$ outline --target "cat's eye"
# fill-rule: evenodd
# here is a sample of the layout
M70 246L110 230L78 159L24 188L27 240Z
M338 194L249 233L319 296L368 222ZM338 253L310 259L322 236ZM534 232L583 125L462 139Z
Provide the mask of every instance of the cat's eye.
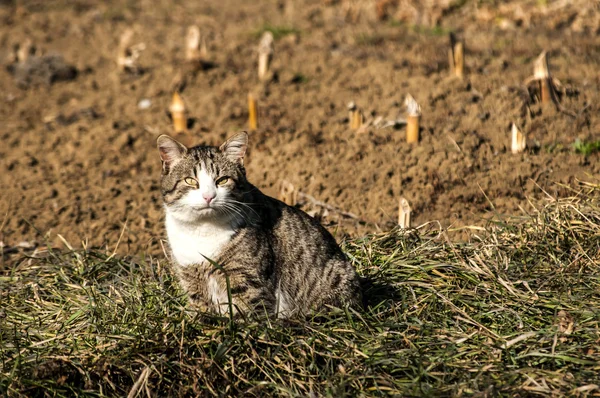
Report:
M216 185L219 186L223 186L227 184L231 179L230 177L226 176L220 178L216 181Z
M198 187L198 181L196 179L189 177L188 177L184 179L184 182L189 185L194 187Z

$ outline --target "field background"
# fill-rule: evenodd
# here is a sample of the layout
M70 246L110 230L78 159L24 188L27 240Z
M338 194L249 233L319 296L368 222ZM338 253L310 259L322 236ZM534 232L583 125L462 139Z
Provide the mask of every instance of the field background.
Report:
M388 229L396 223L399 196L405 196L412 205L414 225L437 220L445 227L483 226L490 217L518 214L531 209L528 200L569 192L555 182L567 184L599 174L598 152L587 157L574 152L572 145L578 139L588 143L599 140L600 119L598 21L597 5L587 2L440 2L418 6L407 1L389 9L387 20L377 21L374 2L242 2L223 0L218 5L208 2L161 1L65 2L26 1L1 7L0 42L7 60L14 47L29 38L42 54L60 54L80 72L74 81L20 87L7 69L0 72L2 98L0 138L1 242L10 247L22 241L61 245L57 233L78 247L83 239L91 246L114 246L122 233L120 253L161 252L158 241L163 235L161 201L158 189L160 163L154 143L158 134L173 132L167 113L174 81L184 70L184 38L188 25L197 24L206 36L212 68L190 76L182 95L194 122L189 135L178 137L188 143L220 144L230 133L247 128L247 96L250 91L258 98L261 115L259 129L251 133L247 164L249 179L268 194L277 196L282 179L290 182L302 192L359 217L362 223L330 211L324 221L338 237ZM349 129L347 103L353 100L368 117L382 116L386 121L405 116L404 99L409 92L421 104L423 112L420 145L405 144L405 129L369 127L358 133ZM561 104L575 117L551 107L542 110L527 94L522 82L533 73L532 63L542 50L548 50L551 72L567 88ZM139 62L146 72L138 76L120 73L116 66L119 37L128 26L135 31L132 43L145 43ZM274 81L259 84L256 71L258 38L265 29L275 32ZM466 78L461 81L451 77L448 68L448 32L456 32L466 43ZM517 123L527 132L530 149L519 155L510 154L510 123ZM152 101L148 109L137 108L143 98ZM531 112L523 111L528 100ZM308 204L304 210L319 210Z
M0 105L0 393L12 396L383 396L599 396L600 311L600 159L600 11L597 1L260 1L28 1L0 2ZM175 84L183 79L190 133L176 135L183 142L218 144L235 131L247 129L247 94L256 95L261 113L259 129L251 132L247 168L250 181L274 197L285 179L304 194L298 206L318 216L336 236L365 282L366 309L340 311L288 322L240 321L190 312L163 255L163 230L156 137L173 131L167 112ZM422 106L421 142L406 145L404 127L349 129L347 103L353 100L369 119L405 117L404 98L409 92ZM79 71L72 81L48 81L48 71L14 64L14 48L31 39L39 56L59 55ZM533 72L533 60L547 49L551 74L562 82L561 107L542 106L523 83ZM184 36L193 23L207 36L209 68L193 73L184 60ZM144 43L139 74L119 72L116 62L119 37L128 27L134 30L133 43ZM258 38L268 29L275 35L274 79L260 83L256 75ZM461 80L450 75L447 54L450 31L466 41L466 77ZM415 231L395 229L399 196L411 201ZM515 121L527 134L528 150L516 155L510 152L510 125Z

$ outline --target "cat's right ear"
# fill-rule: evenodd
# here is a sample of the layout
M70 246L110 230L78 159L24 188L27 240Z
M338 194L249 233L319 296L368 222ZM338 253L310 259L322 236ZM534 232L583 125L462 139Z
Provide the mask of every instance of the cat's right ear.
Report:
M187 153L187 149L184 145L167 135L163 134L157 138L157 145L162 162L164 171L167 172Z
M229 138L223 145L221 145L220 149L226 156L230 160L241 165L243 165L244 156L247 149L248 143L248 134L244 131L242 131Z

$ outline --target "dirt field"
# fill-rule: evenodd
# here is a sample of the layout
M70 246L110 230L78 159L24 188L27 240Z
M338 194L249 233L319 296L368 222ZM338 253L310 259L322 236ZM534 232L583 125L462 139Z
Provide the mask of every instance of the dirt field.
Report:
M182 93L192 120L189 136L179 137L189 142L220 144L228 134L247 128L247 94L252 91L258 98L261 113L259 130L252 132L247 167L250 180L267 193L276 196L282 179L290 182L302 192L343 211L355 214L362 222L330 210L324 219L332 231L354 235L389 228L396 223L399 196L411 201L414 225L434 221L455 228L483 224L492 216L520 214L545 194L564 196L574 179L597 180L600 168L598 151L585 157L571 148L576 139L589 143L600 140L599 9L565 5L560 2L512 2L500 7L472 1L434 7L417 16L411 7L390 9L388 20L376 20L373 3L330 3L313 0L288 3L283 1L247 2L227 0L216 2L156 1L104 2L19 1L16 5L0 6L0 41L6 67L0 71L0 140L0 242L11 247L23 241L59 245L58 233L73 245L107 246L123 253L159 252L163 233L161 203L158 187L160 164L154 141L159 134L173 132L167 113L175 77L185 68L183 47L187 26L197 23L206 35L211 67L190 76ZM39 54L59 54L79 71L73 80L41 83L10 72L13 47L31 38ZM369 119L405 117L404 98L410 92L422 107L421 140L417 146L405 143L405 128L367 126L358 132L349 129L347 103L353 100ZM562 82L561 108L541 106L522 83L533 73L533 61L544 50L549 50L550 72ZM133 43L145 43L139 62L144 72L136 75L119 72L116 62L119 37L128 26L134 29ZM275 33L274 80L259 84L256 71L258 36L269 26ZM466 40L466 77L462 80L450 76L447 53L450 30ZM528 149L520 155L510 153L510 125L514 121L528 133ZM152 101L146 110L137 106L144 98ZM304 204L305 210L319 209L313 204Z

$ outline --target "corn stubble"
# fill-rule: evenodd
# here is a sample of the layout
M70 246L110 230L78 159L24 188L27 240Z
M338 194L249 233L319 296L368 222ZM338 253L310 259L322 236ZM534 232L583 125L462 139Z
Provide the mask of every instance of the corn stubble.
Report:
M450 41L449 58L449 63L452 74L456 77L462 79L464 76L464 43L461 39L460 41L452 32L449 37Z
M352 100L347 106L349 113L349 121L350 129L354 130L358 130L363 126L364 122L364 115L362 112Z
M259 80L264 81L271 79L271 64L274 52L274 38L271 32L268 31L263 34L258 49L258 74Z
M172 97L172 100L169 109L173 123L173 129L175 133L184 132L187 130L187 121L185 104L181 96L178 92L175 92Z
M406 137L407 143L418 143L419 139L419 135L421 114L421 107L412 96L408 94L405 99L405 105L407 110L406 127Z
M252 93L249 93L247 98L248 100L248 125L250 130L254 130L258 129L259 124L258 120L259 114L257 101L255 97Z

